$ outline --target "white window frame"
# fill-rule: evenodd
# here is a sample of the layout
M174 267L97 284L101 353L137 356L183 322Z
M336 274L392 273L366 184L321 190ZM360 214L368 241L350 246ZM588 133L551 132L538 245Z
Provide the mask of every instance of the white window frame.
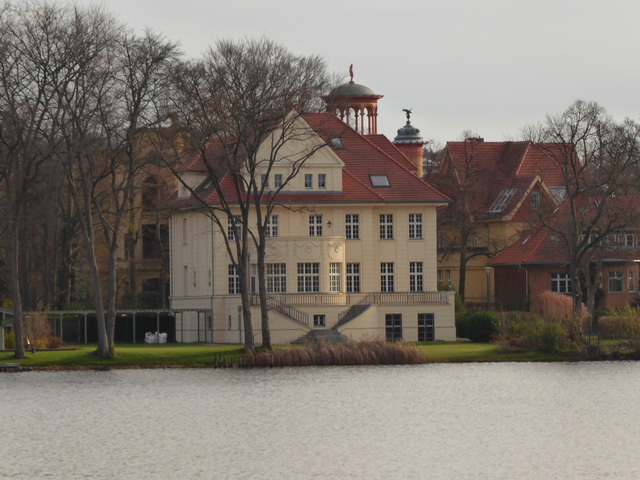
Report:
M342 263L336 262L331 262L329 265L329 291L332 293L341 293L341 273Z
M262 188L266 189L269 188L269 176L266 174L261 174L261 182Z
M346 289L347 293L360 293L360 263L346 263Z
M228 217L227 232L227 240L231 241L235 240L236 233L238 237L241 241L242 227L240 217ZM235 221L235 229L234 226L234 219Z
M266 267L267 293L286 293L286 263L267 263Z
M359 214L345 214L345 236L347 240L353 240L360 239L359 230Z
M279 231L279 215L270 215L267 220L265 231L265 237L278 237Z
M572 284L569 272L551 272L551 291L555 293L566 294L572 294Z
M515 193L517 189L515 188L505 188L500 192L498 196L489 209L489 213L498 213L502 212Z
M393 214L380 214L379 217L380 221L379 225L380 235L380 239L387 240L393 240Z
M238 272L237 265L229 264L228 267L228 293L231 295L235 295L240 294L240 278Z
M423 262L410 262L409 268L410 276L410 292L424 292L424 287Z
M422 239L422 229L423 225L422 220L422 213L409 213L409 239Z
M624 273L620 270L614 271L608 271L608 293L617 294L624 293Z
M395 291L394 282L394 262L380 262L380 291L389 293Z
M317 328L326 326L326 315L324 314L314 314L313 317L313 326Z
M305 189L312 189L313 187L313 174L304 174L304 185Z
M630 269L628 270L627 281L627 291L630 293L634 293L638 291L638 271L634 269Z
M539 191L532 191L531 194L531 207L534 211L539 209L540 205L541 195Z
M322 229L323 225L323 216L320 214L309 215L309 237L322 237L323 233Z
M317 181L319 190L320 189L326 189L327 185L326 182L327 177L326 174L322 173L319 173L317 176Z
M299 293L315 293L320 292L320 264L317 262L301 262L297 264L297 285Z
M281 187L283 183L283 175L279 173L275 173L277 174L274 174L274 188L276 188L276 189Z

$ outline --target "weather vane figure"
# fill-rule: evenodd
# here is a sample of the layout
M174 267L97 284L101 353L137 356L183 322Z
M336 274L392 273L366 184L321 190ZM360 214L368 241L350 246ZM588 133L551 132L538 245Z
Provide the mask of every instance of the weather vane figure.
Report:
M406 117L408 122L410 121L410 116L412 112L412 109L403 109L403 113L404 112L406 113Z
M353 64L351 64L349 68L350 82L351 83L353 84L354 82L353 78L354 78L353 68Z

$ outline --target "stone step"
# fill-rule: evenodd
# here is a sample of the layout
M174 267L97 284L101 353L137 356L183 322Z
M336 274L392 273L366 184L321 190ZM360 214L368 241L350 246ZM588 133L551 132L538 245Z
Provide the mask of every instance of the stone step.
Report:
M306 334L291 342L293 344L303 344L307 342L313 343L317 343L319 340L321 338L329 344L344 344L349 342L349 338L344 335L333 329L329 329L327 330L314 330Z

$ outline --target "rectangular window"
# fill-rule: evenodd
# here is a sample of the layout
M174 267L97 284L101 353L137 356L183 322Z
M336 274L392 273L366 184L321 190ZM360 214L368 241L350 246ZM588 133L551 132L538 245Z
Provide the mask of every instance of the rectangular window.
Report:
M341 293L341 269L342 263L330 263L329 268L329 289L331 293Z
M326 323L326 318L324 314L314 314L313 317L313 326L316 327L325 327Z
M142 229L143 258L162 258L164 252L168 252L168 236L169 234L167 225L163 224L159 225L155 224L143 224Z
M422 214L409 214L409 239L422 239Z
M283 175L281 174L274 174L274 186L275 188L279 188L282 187L283 181Z
M273 263L266 265L267 289L267 293L286 293L286 263Z
M304 177L304 185L305 189L311 189L313 185L313 175L311 174L305 174Z
M551 291L555 293L568 294L572 292L572 288L571 281L569 273L551 273Z
M269 188L269 178L267 174L261 174L261 183L263 188L265 189Z
M309 215L309 236L314 237L318 237L322 236L322 215Z
M232 241L236 239L236 237L241 240L242 228L240 217L228 217L227 239Z
M438 284L442 284L444 281L444 274L443 270L437 270L437 282Z
M279 219L278 215L273 215L268 217L265 232L266 237L278 237L278 233Z
M531 193L531 206L532 210L538 210L538 209L540 205L540 192L538 191L534 191L532 192Z
M318 174L318 188L321 189L325 189L326 187L326 174L321 174Z
M623 271L610 271L608 274L608 287L609 293L624 293L623 276Z
M618 243L620 246L629 248L634 246L634 235L632 234L620 234L618 237Z
M308 263L297 263L298 285L298 292L305 293L320 292L320 284L319 263L314 263L310 262Z
M189 244L188 243L188 222L187 218L183 218L182 223L182 237L183 245Z
M380 214L380 239L393 239L393 214Z
M517 190L516 188L507 188L502 190L498 196L489 209L489 213L498 213L502 212Z
M382 262L380 271L381 275L381 292L394 292L394 266L393 262Z
M415 292L420 292L424 291L423 276L423 262L410 262L410 291Z
M346 289L347 293L360 293L360 263L346 263Z
M359 239L359 214L346 214L345 219L345 233L346 239Z
M240 280L237 269L237 265L230 264L228 267L228 282L229 294L233 295L240 293Z
M628 279L627 290L629 293L633 293L637 291L637 270L629 270L628 273Z
M402 340L402 314L385 314L385 326L386 340L391 341Z
M419 313L418 316L418 341L424 342L427 341L435 341L435 330L434 313Z
M189 292L189 281L188 270L188 266L184 265L186 266L183 266L183 292L184 296L187 296Z

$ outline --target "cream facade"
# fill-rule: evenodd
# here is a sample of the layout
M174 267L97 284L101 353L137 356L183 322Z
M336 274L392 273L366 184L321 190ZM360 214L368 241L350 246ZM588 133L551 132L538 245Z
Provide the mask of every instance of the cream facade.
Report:
M270 170L257 170L261 182L274 189L285 183L279 198L283 204L272 211L267 248L267 282L269 294L271 339L276 345L289 343L313 331L334 329L355 341L365 338L402 339L410 341L455 340L454 300L453 292L437 292L436 241L436 209L447 201L412 172L410 162L384 137L376 136L376 143L386 142L387 153L329 114L315 114L300 120L301 128L308 132L304 141L290 143L280 150L280 156ZM176 316L176 339L183 342L242 343L243 337L239 284L225 246L225 236L234 235L225 218L220 218L222 228L196 207L184 206L172 212L170 225L171 265L171 306ZM260 313L257 297L256 254L250 253L252 275L249 288L253 295L252 319L256 344L261 342ZM188 172L190 186L206 181L206 173ZM292 166L303 151L309 156L294 177ZM307 120L322 123L324 134L316 133ZM335 129L341 141L336 143L332 134ZM189 191L182 191L178 197L188 197Z

